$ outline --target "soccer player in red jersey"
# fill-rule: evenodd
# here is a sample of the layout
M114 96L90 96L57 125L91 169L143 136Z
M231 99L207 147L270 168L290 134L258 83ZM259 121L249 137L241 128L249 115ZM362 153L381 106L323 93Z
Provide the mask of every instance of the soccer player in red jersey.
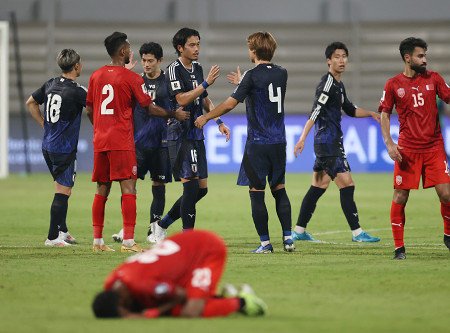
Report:
M229 285L224 288L225 294L220 296L216 295L216 286L222 274L226 260L226 246L223 240L211 232L207 231L192 230L184 233L178 233L166 239L151 249L133 256L117 268L107 277L104 287L105 291L98 294L93 303L93 310L96 316L102 318L114 317L135 318L141 317L152 318L163 316L188 317L210 317L225 316L234 312L239 311L247 315L263 315L267 309L266 304L256 296L247 284L239 292L233 287Z
M418 189L421 174L424 188L434 187L441 202L441 212L444 224L444 243L450 250L450 183L449 172L439 120L436 102L436 95L448 104L450 100L450 88L438 73L426 70L427 62L426 57L427 43L419 38L410 37L402 41L399 48L401 56L405 64L404 72L388 80L385 86L379 107L381 114L381 130L390 158L395 161L394 174L394 192L391 210L391 224L395 245L395 255L393 259L397 260L406 259L403 239L405 220L405 207L411 189ZM390 132L390 117L394 104L398 114L400 125L398 144L393 142Z
M125 33L115 32L105 39L104 44L111 59L111 63L102 67L93 73L90 79L86 101L87 114L94 127L94 165L92 181L97 182L97 189L92 209L94 236L93 252L114 251L104 244L102 232L103 232L105 205L113 181L119 181L122 194L122 209L124 233L121 252L141 252L142 250L134 241L134 230L136 219L136 188L137 168L134 138L134 127L133 112L136 102L146 110L148 114L164 118L175 118L181 121L189 118L189 113L184 111L180 108L175 111L166 110L154 105L141 76L124 67L130 60L130 44Z

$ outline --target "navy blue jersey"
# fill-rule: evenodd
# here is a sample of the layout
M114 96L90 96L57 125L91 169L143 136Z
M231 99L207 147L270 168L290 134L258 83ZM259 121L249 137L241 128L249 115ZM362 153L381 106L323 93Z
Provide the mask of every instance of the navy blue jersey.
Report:
M311 114L309 119L315 122L314 148L316 156L320 157L331 156L341 156L343 151L343 133L341 127L341 109L350 116L354 117L355 113L356 107L348 98L342 81L338 82L329 71L327 74L322 77L320 82L316 89L315 98Z
M176 94L183 93L193 90L204 81L203 72L201 65L195 61L192 62L192 69L188 70L179 59L178 59L167 67L165 77L173 111L180 107L176 100ZM190 112L190 118L183 122L174 121L170 126L168 137L169 140L176 140L181 137L190 140L204 140L203 132L194 125L195 119L203 114L203 99L208 96L207 92L206 91L183 109Z
M86 103L87 89L70 79L61 76L49 80L31 95L39 105L44 103L44 136L42 145L42 149L54 153L71 153L76 151L78 142L80 127L82 110Z
M146 110L139 105L136 105L134 112L134 137L136 145L148 148L167 147L167 119L150 116L147 114ZM142 74L148 93L152 97L153 103L165 109L171 109L168 92L163 71L162 70L160 76L155 79L148 79L145 73Z
M284 119L284 103L287 81L287 71L283 67L269 63L260 64L254 68L249 70L244 73L238 86L231 96L240 102L246 101L246 114L248 123L247 128L247 141L258 144L273 144L286 143L286 139Z

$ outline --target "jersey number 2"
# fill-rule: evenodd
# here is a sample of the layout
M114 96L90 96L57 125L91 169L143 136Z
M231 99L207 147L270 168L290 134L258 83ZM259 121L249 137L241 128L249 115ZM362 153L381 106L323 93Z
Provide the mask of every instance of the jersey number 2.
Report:
M282 107L281 109L282 104L281 95L281 87L276 87L276 91L277 93L278 94L274 95L274 88L272 83L271 82L268 88L270 102L275 103L277 103L278 113L282 113Z
M113 87L109 84L108 84L103 87L102 92L103 95L107 95L107 96L103 101L101 104L101 114L110 115L114 114L114 109L110 108L109 110L107 107L109 103L111 103L114 97L114 91Z

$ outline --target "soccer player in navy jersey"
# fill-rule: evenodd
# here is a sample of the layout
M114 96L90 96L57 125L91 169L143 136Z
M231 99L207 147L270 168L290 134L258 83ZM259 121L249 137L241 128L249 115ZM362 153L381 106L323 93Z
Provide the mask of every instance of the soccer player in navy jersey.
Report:
M137 164L137 177L143 180L149 171L152 181L152 188L153 200L150 209L150 226L147 239L150 242L154 242L154 222L161 220L165 205L165 184L172 181L172 171L169 158L167 144L167 120L165 119L149 116L145 110L137 104L134 113L134 134ZM142 76L147 89L148 94L152 97L153 103L165 109L171 108L164 72L160 67L163 57L163 50L159 43L152 42L142 44L139 51L144 72ZM112 236L115 241L122 241L123 237L123 228L119 233Z
M444 225L444 243L450 250L450 184L448 163L445 152L436 102L436 95L446 103L450 103L450 88L437 72L427 70L427 61L426 57L427 43L419 38L411 37L402 41L399 47L401 57L405 64L403 72L388 80L385 86L378 110L381 112L381 130L390 158L395 161L394 174L394 193L391 208L391 224L395 246L394 260L401 260L406 259L404 243L405 209L411 189L418 189L421 175L424 188L434 187L441 203L441 213ZM398 144L393 142L390 132L390 116L395 105L400 124Z
M200 35L198 31L188 28L182 28L173 37L172 44L178 54L179 58L169 65L165 73L165 77L173 109L180 106L191 113L191 117L185 122L174 121L169 125L168 134L170 158L173 162L173 175L176 181L182 180L183 188L183 193L162 220L155 224L155 236L157 243L166 237L168 227L177 219L181 217L184 231L194 228L196 213L196 203L207 194L207 165L203 131L195 127L194 119L203 114L203 111L208 112L214 108L213 104L209 97L206 89L215 82L219 75L220 68L216 65L212 66L208 76L204 80L203 69L198 60L200 48ZM219 131L229 139L230 131L217 116L216 121L219 127Z
M87 89L76 83L76 79L80 76L82 69L81 59L78 53L72 49L63 49L58 55L56 60L62 71L62 75L51 79L45 83L30 96L26 104L32 116L44 130L44 135L42 145L42 152L48 167L54 179L55 193L50 212L50 226L45 246L69 246L77 241L69 234L66 222L66 218L68 207L68 202L75 179L76 173L76 156L80 127L82 110L86 103ZM39 105L44 104L44 117L42 116Z
M227 113L236 107L238 103L246 100L246 112L248 124L248 135L244 154L238 178L238 185L249 186L253 220L261 243L252 253L270 253L274 251L270 241L268 226L268 215L264 199L265 195L266 177L268 178L270 189L276 203L276 211L281 224L283 235L283 247L285 251L292 252L295 248L291 234L291 205L285 189L286 147L286 139L284 119L284 103L287 81L287 70L270 62L278 44L269 32L256 32L248 37L249 56L255 67L247 71L239 78L239 69L235 79L230 79L234 83L239 82L238 86L230 97L208 114L197 118L195 123L197 127L202 128L211 119Z
M297 158L304 148L306 138L311 129L315 124L314 147L316 158L314 168L312 184L305 196L302 203L297 223L293 232L293 240L317 241L305 231L307 224L310 220L320 197L324 194L332 179L340 190L340 200L342 209L352 232L352 241L359 242L379 242L379 238L370 236L361 229L357 209L354 200L354 193L355 187L350 173L351 169L347 161L343 144L343 135L341 127L341 108L348 115L352 117L371 117L379 122L380 115L375 112L364 110L354 105L348 98L341 77L345 70L348 59L348 50L344 43L338 42L333 42L324 50L329 69L328 73L324 75L316 89L315 98L311 114L294 149L294 153Z

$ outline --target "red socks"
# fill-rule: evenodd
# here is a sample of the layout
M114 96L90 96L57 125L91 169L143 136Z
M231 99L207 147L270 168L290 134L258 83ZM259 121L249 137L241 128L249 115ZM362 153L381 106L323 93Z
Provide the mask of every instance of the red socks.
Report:
M392 200L391 213L391 226L394 240L395 244L395 248L398 248L404 246L404 232L405 218L405 214L404 210L406 205L401 205L396 203Z
M122 194L122 204L123 226L124 231L123 234L123 240L130 239L134 239L134 233L137 213L136 212L136 194Z
M219 297L215 298L211 298L206 301L203 312L202 317L213 317L226 316L239 310L240 308L240 302L239 298L235 297L229 298L224 298Z
M443 218L444 228L444 234L449 235L450 235L450 203L445 203L441 201L441 214Z
M103 238L102 234L104 223L105 206L107 199L107 197L96 194L95 195L95 196L92 209L93 227L94 238Z

